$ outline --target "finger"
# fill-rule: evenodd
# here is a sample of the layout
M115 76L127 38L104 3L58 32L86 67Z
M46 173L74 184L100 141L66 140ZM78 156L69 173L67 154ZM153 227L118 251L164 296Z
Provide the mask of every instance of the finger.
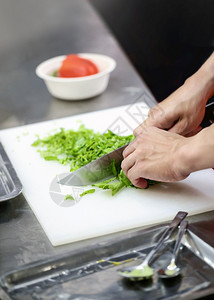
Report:
M137 136L142 133L142 132L147 130L147 128L153 126L151 127L156 127L160 129L168 130L173 128L175 123L177 122L174 117L172 118L168 113L167 117L166 115L161 116L157 116L156 120L153 116L153 120L151 117L148 118L134 130L134 135Z
M133 185L134 185L139 188L145 189L146 187L147 189L148 184L147 180L143 178L140 178L136 179L133 183L132 181Z
M188 134L188 132L189 132L187 128L188 128L188 126L187 121L183 120L178 120L176 124L173 124L175 125L171 127L168 131L179 134L185 136L183 135Z
M203 127L199 126L197 128L191 131L187 134L186 133L185 137L190 137L195 135L203 129L201 128Z
M134 165L136 161L135 156L133 153L131 154L124 159L121 164L121 167L126 175L127 175L127 174L130 168L131 169Z
M165 111L163 107L159 104L158 104L149 111L149 120L150 118L149 124L152 126L159 127L157 128L163 129L167 129L171 128L174 122L176 117L174 113L173 113L169 110Z
M143 132L145 129L146 131L146 127L148 127L147 122L148 124L148 119L147 119L142 123L138 126L138 127L134 129L133 133L136 137L137 136Z
M141 134L145 128L145 122L143 122L143 123L138 126L138 127L134 129L133 133L136 138L139 134Z
M127 176L134 186L141 188L146 188L148 184L146 180L147 179L143 179L145 178L139 176L138 171L139 173L139 168L136 167L136 163L134 166L133 164L133 167L128 170L127 175Z
M189 124L188 120L184 119L181 119L183 120L179 120L172 128L171 127L168 131L179 134L180 135L187 137L190 137L198 133L202 128L200 125L196 128L192 130L190 126L189 128Z
M134 141L130 143L125 149L122 154L124 158L125 158L135 151L135 149L136 149L134 145Z
M149 117L147 119L136 128L134 129L133 133L136 137L144 131L148 130L147 129L147 127L156 126L156 122Z

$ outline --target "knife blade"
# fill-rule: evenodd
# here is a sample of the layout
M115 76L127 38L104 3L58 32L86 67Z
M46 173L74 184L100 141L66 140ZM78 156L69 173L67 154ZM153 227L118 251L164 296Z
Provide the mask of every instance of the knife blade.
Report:
M110 178L114 176L112 169L112 162L114 161L117 167L122 162L123 158L122 154L124 150L128 145L127 143L126 145L122 146L111 152L89 163L75 171L74 171L67 176L60 180L58 183L63 185L72 186L79 186L90 185L103 180Z

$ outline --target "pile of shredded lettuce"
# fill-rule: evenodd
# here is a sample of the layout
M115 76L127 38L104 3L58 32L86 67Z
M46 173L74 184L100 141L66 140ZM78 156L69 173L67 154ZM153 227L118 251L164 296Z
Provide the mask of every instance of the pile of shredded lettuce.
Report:
M134 135L124 136L119 136L115 134L109 130L102 134L98 132L94 132L93 130L85 128L82 124L77 131L73 130L66 130L61 128L59 132L41 139L39 138L31 145L35 147L39 147L40 156L49 161L52 160L57 161L64 165L70 165L70 171L73 171L104 155L128 143L134 139Z
M106 154L130 142L134 139L134 135L122 136L118 135L109 130L102 134L98 132L95 132L91 129L87 129L84 125L81 125L78 130L66 130L62 127L58 133L50 134L43 138L38 138L31 146L37 147L42 158L49 161L56 161L64 165L70 165L70 171L73 171ZM108 180L93 185L103 189L108 189L112 191L112 195L114 195L124 187L134 187L127 177L125 175L121 168L116 168L114 163L112 163L112 169L114 177ZM83 193L85 194L95 192L95 189L91 189ZM155 182L148 180L148 186L154 184ZM68 200L69 196L67 196Z

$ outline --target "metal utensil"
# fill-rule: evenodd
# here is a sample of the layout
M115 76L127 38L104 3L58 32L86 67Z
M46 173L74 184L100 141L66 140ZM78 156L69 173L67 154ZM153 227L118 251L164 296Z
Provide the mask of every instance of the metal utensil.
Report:
M131 280L135 281L139 280L148 279L152 277L154 273L153 269L150 265L151 262L153 257L163 244L170 236L180 223L187 215L188 214L187 212L179 211L171 222L165 230L158 242L152 249L146 257L142 263L136 266L128 267L118 270L118 273L122 276Z
M58 182L63 185L74 186L81 186L93 184L99 181L107 179L114 176L113 172L112 171L112 162L114 161L115 164L119 166L123 159L122 153L127 146L128 144L125 145L97 159L89 163L75 171L71 173L67 176Z
M188 221L184 220L183 220L180 225L179 231L178 232L178 236L175 245L170 262L168 266L164 269L160 269L158 270L158 274L160 278L172 278L177 276L181 274L181 270L176 264L176 259L178 255L179 252L182 239L186 231L188 225Z
M5 151L3 146L1 142L0 143L0 202L1 202L14 198L19 195L22 191L22 185L12 164L6 152Z

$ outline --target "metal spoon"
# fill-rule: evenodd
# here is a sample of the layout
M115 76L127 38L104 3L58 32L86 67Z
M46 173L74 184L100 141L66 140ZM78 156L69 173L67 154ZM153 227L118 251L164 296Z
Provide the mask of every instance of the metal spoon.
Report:
M180 269L176 264L176 259L178 255L179 252L182 239L186 231L188 225L188 221L183 220L180 225L179 232L178 230L178 235L174 249L172 255L171 260L168 266L164 269L162 269L158 270L158 274L160 278L173 278L181 274L181 270Z
M175 217L168 226L165 230L158 242L152 249L146 257L142 263L137 266L128 267L118 270L118 272L120 275L133 281L148 279L152 277L154 273L154 270L149 265L153 257L160 248L165 241L169 238L172 233L186 216L188 212L186 212L181 211L177 213Z

